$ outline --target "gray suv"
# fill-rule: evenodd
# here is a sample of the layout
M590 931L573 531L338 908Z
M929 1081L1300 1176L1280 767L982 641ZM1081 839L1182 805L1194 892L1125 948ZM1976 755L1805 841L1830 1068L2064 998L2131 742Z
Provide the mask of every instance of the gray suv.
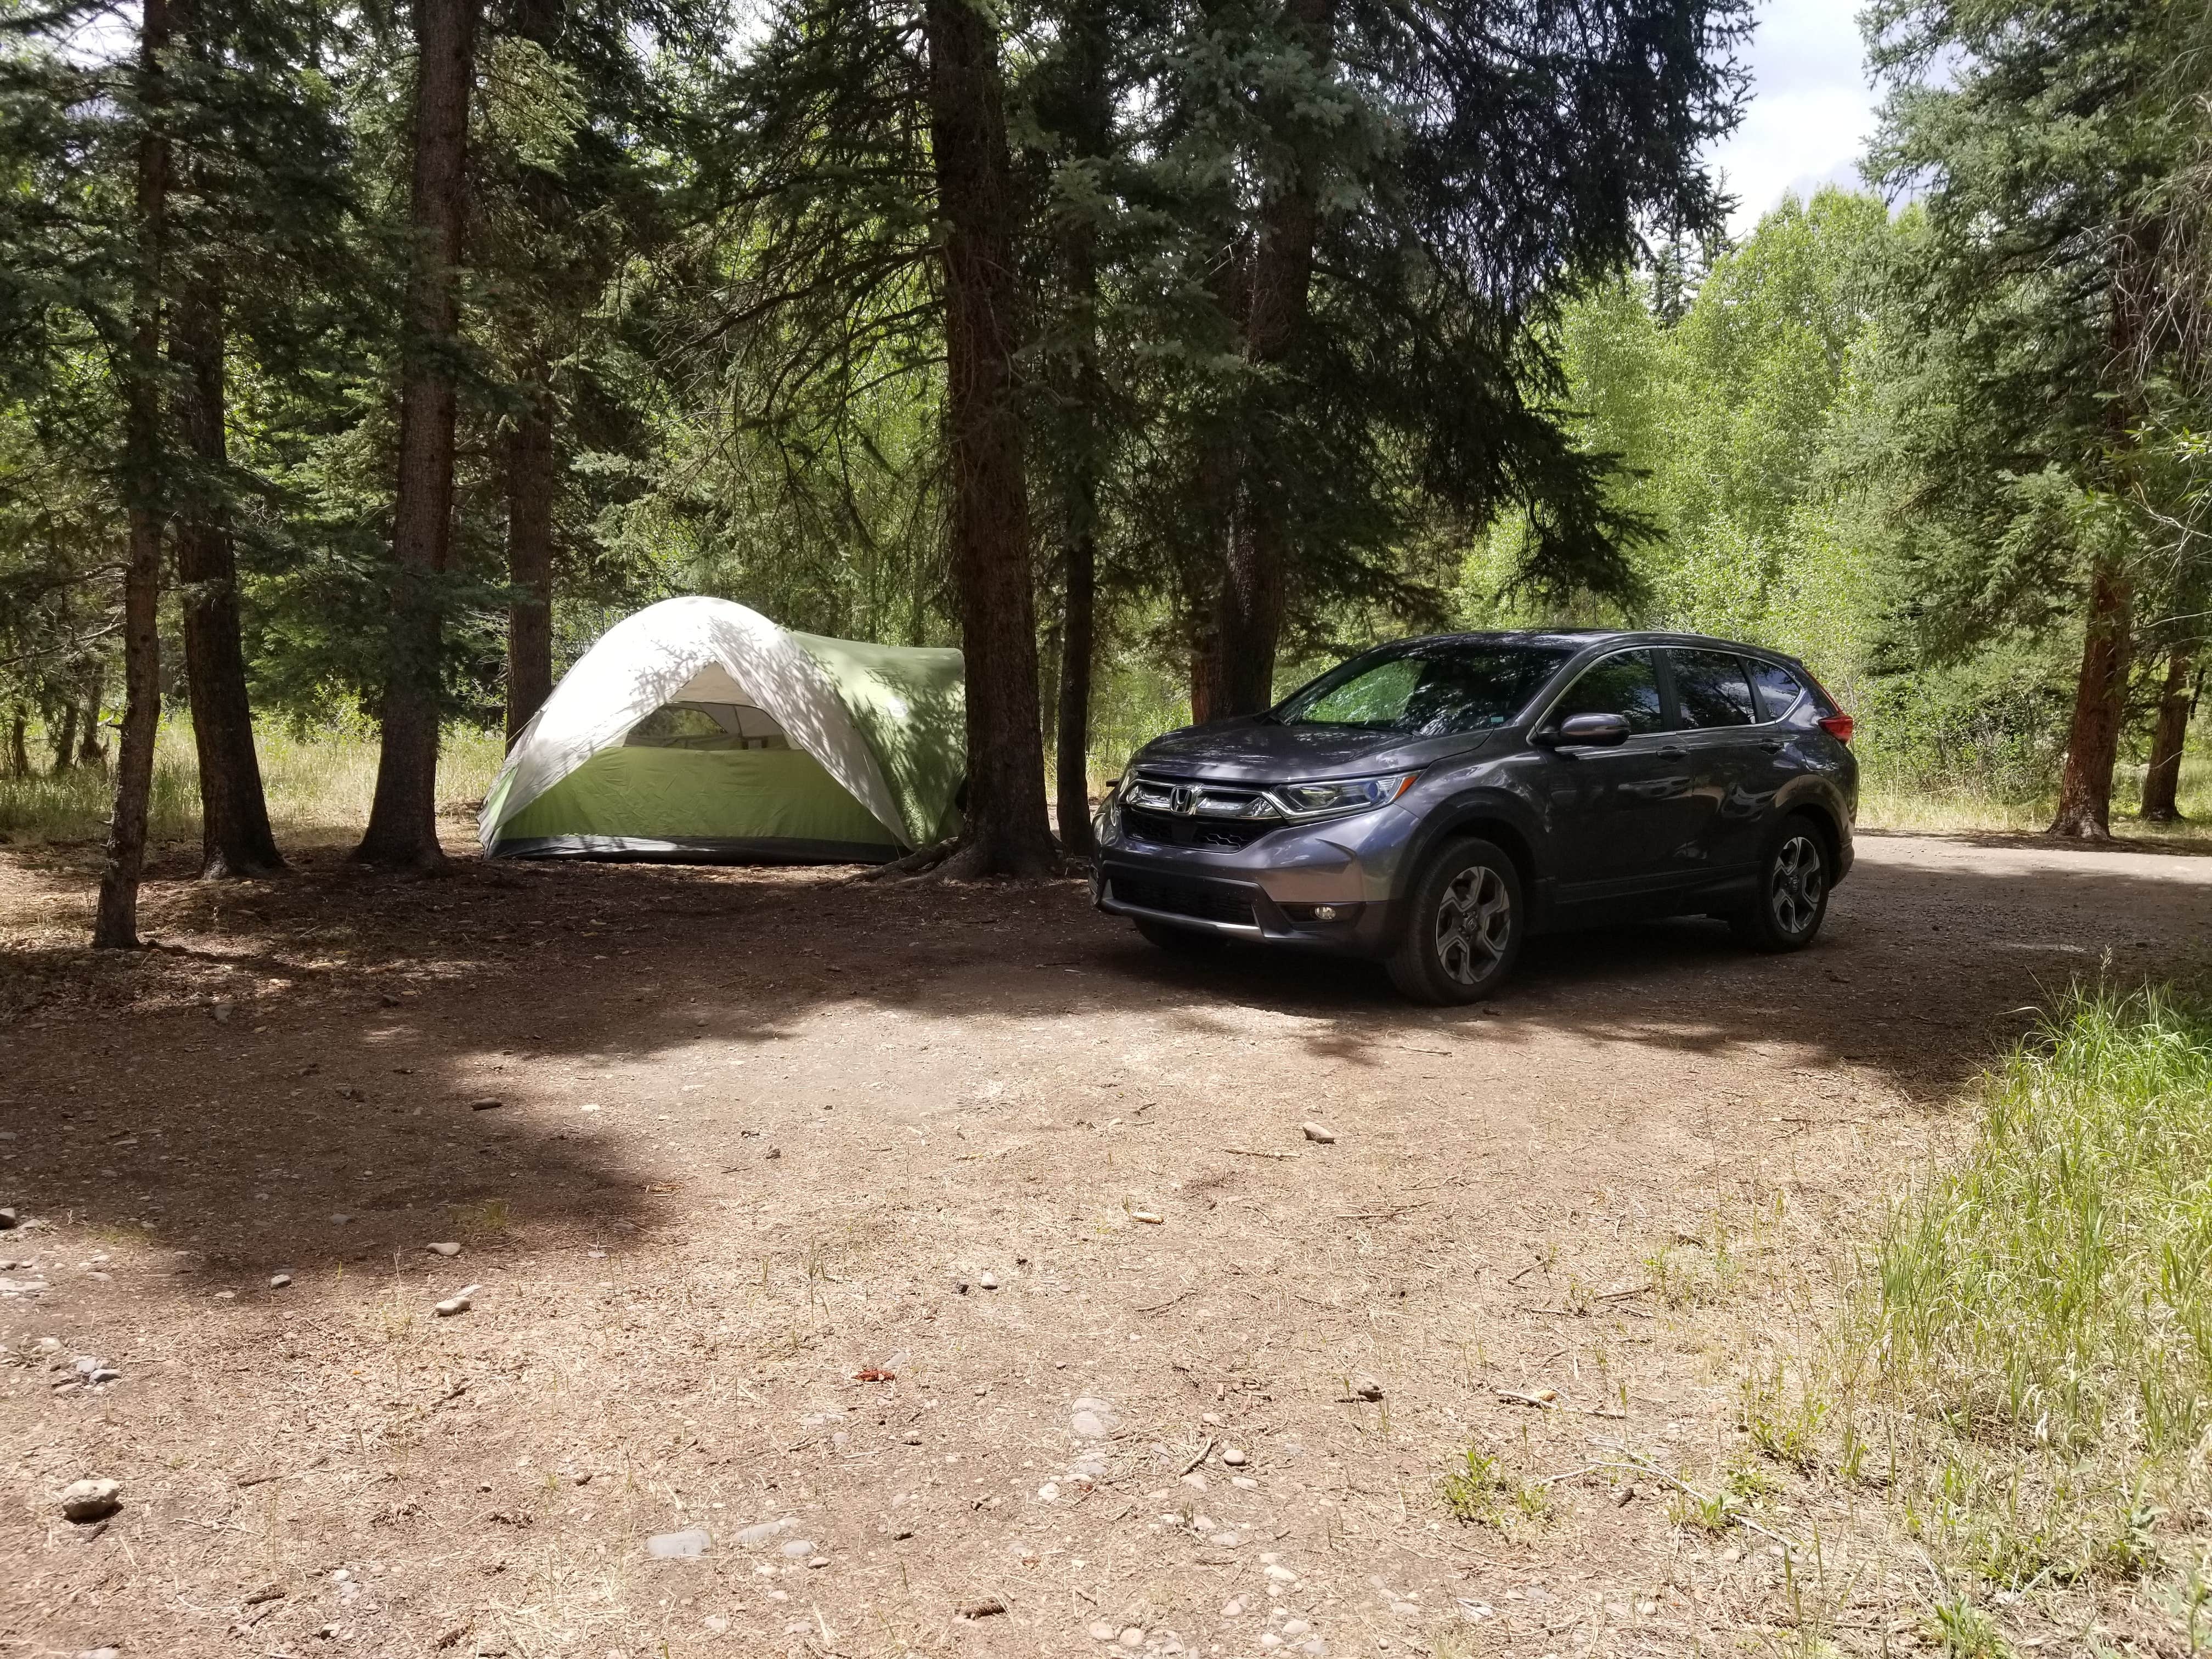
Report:
M1753 946L1776 951L1803 948L1819 933L1832 887L1850 871L1857 787L1850 720L1799 661L1755 647L1697 635L1586 630L1445 635L1398 642L1357 657L1303 687L1266 714L1182 728L1139 750L1100 810L1094 900L1164 949L1206 949L1238 940L1329 950L1382 960L1401 991L1429 1003L1470 1003L1502 982L1530 933L1634 917L1700 913L1724 918Z

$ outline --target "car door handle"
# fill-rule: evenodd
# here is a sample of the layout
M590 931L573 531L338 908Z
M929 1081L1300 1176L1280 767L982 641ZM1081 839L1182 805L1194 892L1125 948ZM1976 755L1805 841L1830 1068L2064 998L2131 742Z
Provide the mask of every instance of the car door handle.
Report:
M1660 748L1654 751L1658 757L1669 760L1686 758L1689 752L1686 747L1677 745L1667 745Z
M1760 740L1758 746L1763 750L1769 753L1778 753L1787 746L1784 740L1770 738Z

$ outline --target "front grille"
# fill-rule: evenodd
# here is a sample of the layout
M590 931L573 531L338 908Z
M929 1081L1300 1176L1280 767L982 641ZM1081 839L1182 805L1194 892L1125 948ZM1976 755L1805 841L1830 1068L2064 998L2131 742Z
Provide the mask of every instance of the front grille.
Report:
M1116 872L1109 880L1112 898L1139 908L1245 927L1255 927L1254 907L1249 898L1223 889L1170 879L1130 878Z
M1212 819L1164 813L1125 805L1121 812L1124 831L1132 839L1160 845L1237 849L1244 848L1281 825L1276 822Z

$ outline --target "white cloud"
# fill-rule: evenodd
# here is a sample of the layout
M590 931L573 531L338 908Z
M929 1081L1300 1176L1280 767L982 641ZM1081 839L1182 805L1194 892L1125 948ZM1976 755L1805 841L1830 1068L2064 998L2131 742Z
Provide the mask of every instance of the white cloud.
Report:
M1729 228L1740 238L1791 191L1803 197L1826 182L1857 186L1856 162L1875 130L1876 99L1868 82L1854 8L1842 0L1762 0L1745 58L1752 76L1750 101L1741 126L1711 152L1711 159L1737 204Z

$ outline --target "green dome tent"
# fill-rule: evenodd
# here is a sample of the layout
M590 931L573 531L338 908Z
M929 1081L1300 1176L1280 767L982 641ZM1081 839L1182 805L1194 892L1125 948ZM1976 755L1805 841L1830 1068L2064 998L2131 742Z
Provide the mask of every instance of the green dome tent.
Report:
M878 646L790 632L741 605L696 596L662 601L617 623L571 669L515 741L479 815L480 839L488 857L579 856L690 861L882 862L955 831L964 763L963 662L959 651Z

